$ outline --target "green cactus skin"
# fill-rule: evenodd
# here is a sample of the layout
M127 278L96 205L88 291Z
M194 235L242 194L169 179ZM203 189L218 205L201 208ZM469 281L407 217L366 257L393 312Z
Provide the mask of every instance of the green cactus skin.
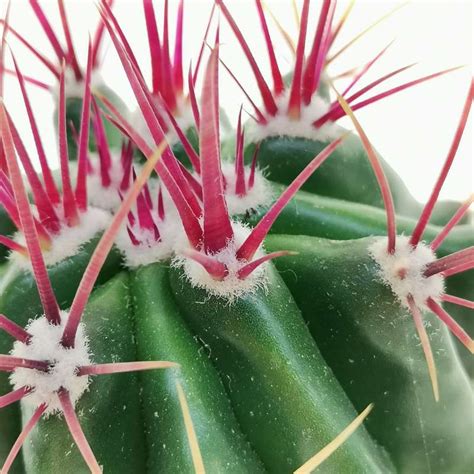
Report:
M0 235L10 237L16 231L16 227L9 217L6 211L3 206L0 206ZM0 245L0 264L6 261L9 251L7 247Z
M310 192L325 196L333 197L352 202L367 204L383 208L383 204L378 188L375 176L367 158L365 150L358 136L354 134L350 134L332 155L304 185L303 189ZM267 178L278 183L289 184L328 143L301 138L283 137L271 137L261 141L258 159L259 165L262 169L266 169ZM403 181L381 157L380 159L391 188L397 213L405 216L418 217L422 209L421 205L412 197ZM436 207L431 221L433 224L444 225L459 207L459 203L451 202L440 202ZM246 150L247 161L251 159L255 145L249 144ZM341 128L341 135L345 130Z
M337 240L347 240L376 235L382 236L386 234L386 216L383 210L375 207L322 196L300 190L293 199L284 209L270 230L270 234L305 235ZM438 255L441 257L474 245L474 230L472 224L459 224L450 233L438 250ZM456 296L470 300L474 300L474 271L471 270L460 275L450 277L447 282L447 293ZM450 313L470 334L474 334L474 323L470 309L455 305L449 305ZM453 337L454 343L471 378L474 379L474 365L472 357L458 341ZM415 219L401 216L397 216L397 231L410 236L417 222ZM262 218L268 207L262 207L244 216L240 216L243 221L253 226ZM428 225L424 233L424 239L431 241L441 231L441 227L434 225ZM274 184L274 195L278 196L283 190L285 186Z
M448 280L447 285L447 293L451 295L466 299L472 301L474 300L474 270L470 270L461 274L451 276ZM455 304L445 303L447 310L466 331L469 334L474 334L474 320L472 316L472 310ZM474 382L474 362L472 354L468 353L463 345L455 338L453 338L455 346L471 380ZM472 234L472 226L471 228L471 236Z
M211 357L225 383L238 420L252 445L270 472L288 472L297 468L337 435L355 416L355 412L321 356L303 321L299 310L278 273L269 264L268 271L268 292L260 288L255 294L240 298L232 304L210 296L203 290L193 288L176 268L170 271L171 287L185 319L195 333L209 349ZM362 428L325 463L322 472L391 472L393 468L384 453Z
M172 150L176 158L188 168L191 169L192 167L191 163L185 150L181 142L179 141L173 145ZM197 131L194 127L189 127L185 132L186 137L194 149L197 153L199 149L199 137Z
M76 408L81 425L92 448L105 472L145 472L147 460L140 400L140 388L137 374L133 373L94 377L88 390L78 402ZM130 278L124 273L120 273L96 291L88 303L83 320L89 340L94 363L106 363L112 361L136 361L136 348L131 337L134 329L133 315L128 288ZM58 473L62 472L81 473L90 472L77 449L62 417L52 415L47 419L42 419L31 435L31 441L24 445L23 456L26 473ZM32 414L22 406L23 421L27 421Z
M9 268L0 283L0 314L6 314L19 325L25 326L29 319L33 319L43 312L34 277L30 272L20 271L12 266L12 264L7 264ZM83 274L99 238L97 237L84 245L76 255L49 268L49 274L61 309L67 309L71 303ZM19 426L18 405L14 404L5 408L0 411L0 464L4 461L11 447L19 433ZM120 270L121 255L114 249L109 255L97 281L97 285L104 283ZM11 348L12 339L1 331L0 336L0 352L7 354ZM1 372L0 377L0 393L7 393L11 386L8 380L8 374Z
M66 117L68 125L71 121L78 134L81 126L81 119L83 100L78 97L69 97L66 101ZM120 132L111 122L105 120L103 122L109 146L112 150L119 150L123 141L123 137ZM97 91L104 95L120 110L126 110L126 106L117 94L104 85ZM72 132L71 127L67 126L67 132L68 152L70 161L75 161L77 158L77 147L75 139ZM94 139L94 135L91 122L89 137L89 151L96 151L96 144ZM57 110L55 110L54 117L55 126L57 127ZM105 110L100 101L98 101L98 105Z
M22 271L16 268L13 264L9 264L10 268L2 278L0 290L0 313L7 315L18 324L25 325L29 318L42 313L42 308L33 274L29 271ZM60 308L67 309L71 303L85 269L97 244L100 237L98 236L84 244L77 254L62 261L49 268L48 271ZM101 271L97 284L101 284L108 280L120 270L121 255L115 248L109 255L104 266ZM6 337L2 333L0 340Z
M303 236L272 235L267 238L266 247L268 251L284 248L300 253L294 256L283 257L275 262L304 316L323 356L357 409L362 408L368 396L379 409L367 421L367 429L389 452L399 473L423 472L456 473L469 471L474 459L471 447L473 423L465 414L471 412L474 401L472 390L445 327L435 318L429 315L423 316L429 323L427 328L435 356L440 386L440 403L435 403L423 353L417 341L416 332L412 317L403 309L387 287L380 282L377 265L369 255L367 250L372 238L338 242Z
M206 352L187 327L174 300L170 286L167 265L155 263L138 269L131 273L131 291L135 314L136 334L138 357L142 360L171 360L181 365L180 376L192 417L207 473L253 473L264 472L263 467L243 435L233 413L223 385ZM140 373L143 408L148 458L147 464L148 472L193 472L193 466L186 432L175 386L176 375L170 370Z
M386 213L380 208L317 195L309 192L299 191L292 200L283 210L271 228L270 232L276 234L289 234L314 236L337 240L345 240L366 237L370 235L386 235ZM439 253L443 256L474 244L474 234L472 224L459 225L453 230L440 248ZM397 231L409 235L417 221L413 218L397 216ZM269 203L268 207L261 207L240 218L245 222L253 226L261 219L272 203ZM441 229L438 225L429 225L423 237L429 240L435 237ZM286 187L277 183L273 184L274 196L279 196Z

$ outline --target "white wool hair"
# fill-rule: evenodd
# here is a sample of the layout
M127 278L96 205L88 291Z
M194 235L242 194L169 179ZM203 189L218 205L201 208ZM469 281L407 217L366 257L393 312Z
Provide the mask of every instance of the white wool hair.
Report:
M177 111L174 115L174 118L182 131L184 133L195 124L192 108L189 101L184 98L179 98L177 105ZM156 146L142 113L140 108L136 108L130 115L130 122L134 128L144 139L148 145L152 148ZM166 135L167 140L170 145L174 145L180 141L170 120L167 113L156 100L155 105L163 118L168 128L168 131Z
M80 224L73 227L63 226L58 234L52 236L51 248L42 251L43 257L47 266L51 266L70 257L75 255L81 247L109 225L112 218L111 214L101 209L90 207L84 212L80 213ZM11 252L9 258L13 262L20 268L26 270L31 270L31 262L29 258L17 252ZM15 240L20 244L25 245L25 240L22 233L16 233ZM58 208L58 213L63 211Z
M15 390L25 386L30 387L34 390L22 399L22 403L35 407L44 403L48 405L44 415L63 412L56 392L63 386L69 393L73 407L88 388L90 381L88 376L78 376L76 372L78 367L92 364L87 338L82 322L78 328L74 348L66 348L62 346L61 339L69 314L61 310L61 322L58 326L51 324L44 316L30 321L26 328L31 337L28 343L16 341L10 354L15 357L51 362L51 366L48 372L24 368L17 368L10 374L10 381Z
M397 297L402 305L408 307L407 296L411 294L417 306L426 309L426 300L431 297L438 302L444 291L444 277L439 274L428 277L422 275L427 265L437 259L433 251L425 244L421 242L414 249L409 242L409 238L403 235L397 237L396 250L392 255L387 250L387 237L377 238L369 247L370 254L380 267L379 275L385 284L390 287L392 291ZM405 272L405 278L400 278L400 271Z
M188 279L192 286L204 289L208 292L209 296L213 296L224 299L230 305L237 299L245 295L254 293L260 287L266 288L267 284L266 267L266 263L259 266L245 279L239 279L237 276L238 271L248 263L237 259L236 253L241 244L243 243L250 233L250 229L242 224L233 222L234 238L230 240L225 248L213 255L216 259L227 267L229 273L222 281L216 280L205 270L203 266L188 257L184 256L183 251L191 248L187 239L185 238L178 242L175 250L176 254L171 265L183 268L184 272L184 277ZM260 258L264 253L261 246L253 258Z
M136 225L130 228L133 233L141 243L138 245L133 245L125 225L121 229L116 239L115 244L124 257L124 265L130 268L134 268L169 259L173 253L173 247L178 235L183 232L180 220L174 216L168 215L165 219L157 224L161 238L160 242L155 240L153 232L141 229Z
M120 154L111 150L111 166L109 170L111 181L109 187L104 187L102 183L100 167L100 160L98 154L94 152L89 152L89 156L92 167L92 173L88 174L87 179L87 183L88 203L95 207L109 211L116 211L121 204L121 200L118 192L124 173L120 158Z
M336 139L340 134L340 128L336 123L329 121L319 128L313 127L313 122L323 116L329 109L330 103L316 95L313 96L309 105L302 104L301 111L301 115L298 120L292 119L287 115L288 103L290 91L288 90L276 99L276 103L279 110L275 116L267 116L268 123L263 125L250 121L246 128L247 138L253 142L259 142L269 137L280 136L300 137L320 141L328 141Z
M89 156L92 170L87 176L87 200L90 205L107 211L114 212L120 207L121 203L119 192L120 185L122 181L124 173L121 161L120 153L110 150L111 154L111 167L109 171L111 182L109 187L105 188L102 183L100 167L100 160L97 152L89 152ZM155 200L158 190L158 184L159 180L152 175L147 182L151 195ZM69 165L73 186L77 181L77 162L71 162ZM144 165L137 163L133 163L136 174L139 175ZM121 193L125 196L126 191Z
M67 67L65 70L65 98L82 98L84 94L84 80L82 79L78 81L77 80L71 67ZM99 89L103 87L105 83L102 76L98 70L92 70L91 75L91 80L90 84L92 92L95 89ZM53 97L56 104L59 99L59 81L56 85L51 88L51 92Z
M249 190L246 182L246 195L240 196L235 193L235 188L236 178L235 167L233 163L224 162L222 165L222 171L226 181L225 199L226 199L229 215L236 215L245 213L246 211L253 210L271 203L274 194L271 185L264 177L261 171L256 168L255 175L254 186ZM250 168L247 166L245 172L246 180L249 176Z

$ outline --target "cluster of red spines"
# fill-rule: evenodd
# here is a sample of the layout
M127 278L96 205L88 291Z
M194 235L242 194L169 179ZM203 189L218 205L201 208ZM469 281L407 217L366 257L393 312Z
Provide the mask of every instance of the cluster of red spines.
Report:
M45 317L52 324L59 324L61 319L59 309L46 268L40 246L35 218L32 213L15 153L15 144L9 117L3 104L0 104L0 126L4 152L12 185L12 192L17 205L17 217L24 235ZM69 318L64 330L61 341L65 348L74 347L78 328L87 302L98 275L123 221L151 171L149 166L139 178L127 194L122 205L98 245L84 274L69 312ZM63 388L58 391L58 395L67 425L85 461L93 473L102 472L83 433L67 390ZM176 365L168 362L124 362L118 363L91 365L77 368L77 376L90 376L169 367ZM8 472L26 438L45 412L48 406L43 403L37 407L32 417L24 427L5 462L1 472ZM47 372L51 365L50 361L29 360L8 355L0 355L0 370L10 372L20 367ZM0 328L17 340L27 344L32 336L25 330L3 315L0 315ZM30 393L33 388L25 386L0 397L0 409L22 399Z
M94 173L99 174L102 187L106 189L112 185L111 174L114 163L105 132L101 111L91 93L91 75L93 62L92 49L89 46L86 73L84 79L84 95L82 103L81 126L79 134L75 133L77 148L77 165L76 187L72 186L70 160L67 143L65 64L63 63L59 79L58 124L58 135L61 181L61 193L58 189L53 177L52 171L45 152L25 85L25 80L14 57L15 74L18 80L34 141L38 158L41 167L42 179L33 167L32 161L13 122L7 112L14 144L30 185L38 216L35 220L38 233L44 249L49 246L54 235L58 234L63 226L73 227L80 223L80 214L88 209L87 178ZM21 229L8 175L8 170L3 149L0 155L0 201L17 227ZM133 149L130 143L123 145L120 161L123 173L123 178L117 191L123 193L128 189L133 155ZM98 163L93 164L89 155L89 122L92 122L93 137L97 148ZM14 250L26 253L26 249L6 236L0 236L1 243ZM91 103L93 110L91 115Z
M254 120L263 126L278 113L285 113L290 119L300 119L302 107L309 105L319 88L325 67L343 51L348 45L330 58L328 54L331 46L338 35L348 15L348 9L337 25L333 27L336 0L323 0L317 25L309 54L305 57L305 51L309 14L310 0L304 0L301 14L292 81L289 90L289 97L286 111L279 110L277 99L287 90L276 56L261 0L255 0L269 59L273 83L273 90L268 85L242 33L223 0L216 0L243 50L254 75L261 97L264 111L257 106L227 66L225 66L249 100L255 112ZM343 95L354 111L376 102L398 92L457 69L453 68L442 71L408 82L355 103L355 101L382 83L413 66L413 64L398 69L387 74L348 96L350 91L387 50L387 46L362 68L353 78ZM346 114L336 99L330 104L327 113L315 120L312 125L318 128L329 122L334 122Z
M80 222L80 212L87 211L87 188L86 183L88 167L88 146L91 93L90 88L91 60L91 51L89 47L89 56L85 84L85 89L82 112L82 124L79 137L78 165L77 184L74 191L71 182L69 158L68 154L66 132L66 118L64 66L60 73L58 130L62 193L59 192L53 177L39 133L38 127L31 106L26 89L23 76L15 60L15 71L18 78L31 129L34 139L43 177L43 183L33 166L32 161L11 118L7 115L14 145L24 169L29 182L38 214L36 225L43 242L49 245L52 236L58 233L63 225L74 226ZM15 203L11 200L12 192L8 193L8 177L3 173L2 178L3 188L6 192L2 194L2 202L13 221L21 228L20 223L16 217Z
M428 224L443 185L446 179L455 157L466 125L474 97L474 81L471 82L457 129L444 164L439 176L409 240L410 245L415 249L420 242ZM370 143L368 138L345 100L339 95L341 106L352 120L360 136L377 179L381 192L386 210L388 239L387 252L393 254L396 250L396 220L392 196L388 182L377 156ZM423 274L425 278L440 274L446 278L474 268L474 246L472 246L431 262L426 267ZM435 397L438 401L439 395L437 378L434 359L431 349L429 339L423 324L422 315L412 295L407 295L407 302L413 317L427 361ZM437 303L433 297L429 297L424 303L448 328L451 332L470 352L474 354L474 341L450 315ZM455 226L465 215L474 199L472 196L462 204L450 220L433 240L430 245L431 250L436 251L444 240ZM443 294L441 300L469 308L474 308L474 302L450 295Z
M202 264L211 275L217 279L223 279L227 274L227 268L213 257L233 240L234 234L225 199L225 183L221 168L219 121L218 72L219 61L218 50L218 42L219 30L217 30L215 44L205 74L201 99L200 122L197 126L199 133L199 155L193 150L191 162L201 181L196 180L178 161L169 146L165 151L162 158L157 164L156 171L169 192L178 212L191 247L186 255ZM164 139L164 133L150 92L146 87L143 77L136 65L136 61L111 10L103 5L102 16L121 61L150 132L156 144L161 143ZM247 263L238 275L244 279L260 264L274 257L282 255L281 251L268 255L252 262L253 257L261 245L271 226L283 208L314 170L326 159L342 140L341 138L329 145L308 167L282 195L237 251L237 258ZM114 121L138 147L148 157L152 150L143 138L109 101L105 100L105 104L114 115ZM243 162L243 133L239 122L236 150L236 193L246 193ZM253 183L256 155L255 155L248 180L249 188ZM191 145L185 141L186 147Z
M61 168L61 177L62 193L59 192L53 178L40 137L37 125L25 87L23 76L15 60L15 71L18 78L34 139L43 177L43 183L34 168L31 159L11 118L7 115L15 147L28 179L38 214L36 225L43 242L47 244L51 243L51 236L58 233L63 225L74 226L78 224L80 220L79 213L87 210L87 190L86 183L88 152L90 106L91 95L90 88L91 57L89 53L82 113L82 124L79 138L78 169L76 190L72 188L70 173L66 134L66 123L64 69L62 69L59 80L60 84L59 91L59 152ZM16 225L20 224L15 217L14 203L11 199L11 193L4 193L2 202ZM8 179L4 174L2 178L4 190L9 191L6 183ZM6 201L9 196L11 202Z
M139 194L135 205L136 209L136 215L132 210L128 214L128 222L127 231L131 241L134 246L138 246L144 243L139 233L135 233L133 229L137 229L148 232L148 236L152 235L155 242L161 242L161 237L159 227L165 218L165 209L163 199L163 195L161 187L159 187L157 197L154 204L148 184L145 184L142 190ZM132 169L133 178L135 179L135 171Z
M84 80L87 74L81 70L74 47L71 31L64 3L64 0L58 0L58 11L60 18L64 37L65 47L62 46L62 42L55 30L52 26L38 0L29 0L30 5L56 56L56 63L42 53L18 31L9 25L8 20L8 14L5 20L0 20L4 27L4 32L9 32L35 56L54 76L59 82L64 63L73 72L75 80L79 83ZM93 37L91 48L91 64L92 70L97 70L100 66L100 50L104 34L104 26L101 21L97 27ZM35 78L25 76L25 80L39 87L50 90L51 86ZM17 75L17 71L5 68L1 69L10 74ZM111 7L114 0L107 0L107 2Z

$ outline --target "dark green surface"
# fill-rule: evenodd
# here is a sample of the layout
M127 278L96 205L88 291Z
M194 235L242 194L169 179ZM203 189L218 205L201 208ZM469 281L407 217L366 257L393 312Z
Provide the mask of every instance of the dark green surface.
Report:
M71 121L78 135L80 132L82 112L82 98L76 97L67 97L66 102L67 138L69 159L72 161L78 160L76 143L70 125ZM103 122L108 144L111 149L120 150L123 139L121 132L109 121L103 118ZM98 92L106 96L119 110L125 113L127 109L121 98L110 89L104 85L98 87ZM89 150L96 151L95 137L91 119L89 134ZM56 129L58 120L57 113L55 109L54 118L54 122ZM98 99L97 104L108 113L106 109Z
M276 234L284 234L307 235L339 240L346 240L375 235L386 235L387 231L385 211L376 207L323 196L303 191L299 191L282 212L269 232ZM460 250L474 244L474 228L471 223L456 226L439 249L440 256ZM397 215L397 233L409 235L417 223L417 219ZM255 225L267 211L269 207L263 207L239 217L251 225ZM422 238L429 242L441 231L441 227L429 224ZM285 186L278 184L273 184L275 200L283 191Z
M270 472L283 473L296 469L336 436L357 415L321 356L304 323L299 310L285 285L273 267L268 268L268 293L260 288L255 294L242 297L230 305L225 301L209 296L205 291L193 288L176 268L170 271L171 286L183 316L193 331L206 347L225 384L235 412L243 431ZM346 472L356 473L391 472L390 464L363 427L321 467L322 472ZM366 405L373 401L367 397Z
M9 217L3 206L0 206L0 235L4 236L11 237L13 233L17 230L15 226ZM0 244L0 263L5 261L10 250L5 246Z
M377 182L362 144L357 135L350 134L319 169L307 180L302 189L324 196L334 197L352 202L372 205L378 207L384 207ZM258 160L260 168L266 170L266 174L269 179L278 183L287 184L291 183L294 179L318 153L324 149L329 143L300 138L284 137L269 137L261 142ZM386 174L392 192L397 213L402 215L416 217L420 214L422 207L411 195L403 182L391 167L380 157L381 162ZM460 204L453 202L441 202L436 205L432 223L437 224L445 224L453 214ZM253 153L254 145L250 144L246 149L246 159L249 160ZM346 131L341 128L340 136Z
M472 415L474 400L470 385L447 330L435 316L428 313L424 315L438 370L441 399L438 404L434 400L426 363L417 337L413 320L394 298L390 290L379 281L376 265L368 254L367 247L372 239L338 242L303 236L272 236L267 237L266 247L269 252L282 248L299 252L297 256L283 257L274 261L304 316L321 352L358 411L363 409L368 399L374 401L377 409L366 421L367 430L388 450L400 473L436 472L441 474L470 472L474 461L472 442L474 426Z
M164 264L155 263L132 272L132 291L136 320L136 337L139 360L169 360L181 364L180 381L185 393L207 473L254 473L263 472L263 467L241 432L232 410L223 385L204 348L188 329L181 316L172 294L169 282L168 269ZM148 472L164 473L173 472L194 472L187 436L176 391L176 370L160 370L140 374L148 457Z

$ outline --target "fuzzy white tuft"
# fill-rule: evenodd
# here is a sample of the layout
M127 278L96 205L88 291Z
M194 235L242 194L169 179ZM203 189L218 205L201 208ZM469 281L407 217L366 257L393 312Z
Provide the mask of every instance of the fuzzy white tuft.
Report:
M88 376L78 376L76 372L78 367L92 364L91 360L87 337L85 333L83 324L79 325L74 348L64 348L60 342L69 314L61 311L61 323L57 325L50 324L44 316L29 322L26 329L32 337L27 344L16 340L10 355L17 357L50 362L51 366L48 372L23 368L16 368L10 376L10 380L15 390L25 386L33 388L32 392L23 398L23 403L36 407L45 402L48 406L45 413L47 415L63 411L56 392L62 387L69 392L73 407L88 388L90 381Z
M77 81L73 71L71 68L66 68L65 73L65 95L66 99L71 98L82 98L84 95L84 86L85 84L83 79ZM93 70L91 74L91 90L99 90L104 87L105 83L103 78L101 74L97 70ZM55 103L57 103L59 99L59 83L51 88L51 92L53 96Z
M43 257L47 266L52 266L76 254L80 248L108 226L111 220L111 214L101 209L89 207L87 211L80 213L80 224L74 227L63 226L58 235L52 235L52 243L50 248L43 251ZM20 269L31 270L31 260L18 252L12 252L9 259L16 264ZM22 233L16 233L15 240L25 246L24 237ZM57 208L58 214L63 210Z
M248 123L251 125L246 127L247 137L251 142L258 142L273 136L281 136L298 137L321 141L331 141L341 135L341 128L333 122L328 122L321 127L317 128L313 126L313 122L320 118L329 110L330 104L319 96L314 96L308 106L302 105L300 118L296 120L289 118L287 114L288 104L290 91L289 90L276 99L278 111L274 117L267 116L268 123L264 125L257 124L252 121Z
M184 271L184 275L194 287L202 288L208 292L209 296L213 296L221 298L231 304L237 299L245 295L253 293L260 287L266 288L267 283L266 270L266 263L259 266L246 279L239 279L237 275L238 271L245 266L248 262L237 259L236 253L241 244L243 243L250 233L250 229L242 224L234 222L232 225L234 232L234 238L227 245L224 249L213 255L217 260L225 265L229 272L227 276L221 281L215 279L205 270L203 266L191 259L184 256L183 252L190 247L186 237L176 244L176 255L172 262L172 266L182 267ZM255 259L261 257L264 253L261 247L255 255Z
M108 211L115 212L119 207L121 203L119 192L120 186L124 173L120 154L110 149L112 163L109 171L111 182L108 188L103 186L101 177L100 164L100 160L96 152L89 152L91 171L87 176L87 196L88 204L94 207ZM148 180L147 184L153 197L157 196L158 184L158 178L151 176ZM72 184L75 185L77 176L77 162L71 162L69 165L72 178ZM142 165L134 162L133 166L137 175L141 173Z
M134 268L169 259L171 258L173 251L173 247L178 235L183 232L179 218L173 218L176 216L170 216L159 222L158 227L161 239L160 241L156 241L152 232L148 230L143 230L136 226L131 228L133 233L141 243L136 246L132 243L125 226L123 226L118 235L115 244L124 256L124 264L130 268Z
M444 278L439 274L426 278L423 273L427 265L437 259L433 251L423 243L419 243L415 249L410 245L408 236L398 236L395 253L389 254L387 250L387 238L377 238L369 248L370 255L378 264L380 268L379 276L398 298L401 304L408 307L407 296L411 294L417 306L421 308L426 308L426 300L430 297L438 301L444 292Z
M195 124L191 106L188 100L184 98L178 98L177 111L174 115L174 117L180 128L184 133ZM149 146L153 148L156 146L144 118L140 108L138 108L130 114L130 122L134 128L145 140ZM168 117L167 113L157 101L155 101L155 105L166 123L168 130L166 137L169 144L173 145L179 142L179 139L171 122Z
M92 167L92 172L87 177L87 181L88 203L92 206L109 211L116 211L121 204L121 200L118 192L124 173L119 154L111 150L111 166L109 171L111 182L107 188L103 186L101 176L100 165L100 161L97 153L89 152L89 156Z
M227 204L229 215L236 215L245 213L247 211L256 209L262 206L266 206L272 202L273 192L271 185L264 177L261 171L257 169L255 171L255 177L254 186L249 190L246 182L247 193L243 196L238 196L235 192L236 175L234 164L224 162L222 165L222 171L226 181L226 186L225 197ZM247 166L245 174L247 180L250 170Z

